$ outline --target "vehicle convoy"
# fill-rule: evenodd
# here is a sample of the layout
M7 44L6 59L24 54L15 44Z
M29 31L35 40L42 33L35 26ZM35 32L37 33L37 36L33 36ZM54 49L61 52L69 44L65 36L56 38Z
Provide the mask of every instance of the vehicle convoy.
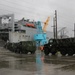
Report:
M47 44L44 45L44 51L45 55L49 55L49 53L53 53L51 54L54 55L58 52L60 52L64 57L67 53L69 57L70 55L71 57L74 53L75 55L75 38L63 38L61 39L50 39Z

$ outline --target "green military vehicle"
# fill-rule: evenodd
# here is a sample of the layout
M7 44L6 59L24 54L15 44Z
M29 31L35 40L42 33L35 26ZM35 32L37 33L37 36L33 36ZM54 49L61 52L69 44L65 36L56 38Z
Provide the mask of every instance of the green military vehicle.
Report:
M64 38L62 39L50 39L48 43L44 45L44 51L45 55L49 55L49 53L53 53L51 54L54 55L58 52L60 52L64 57L67 53L69 57L70 55L71 57L74 53L75 55L75 38Z

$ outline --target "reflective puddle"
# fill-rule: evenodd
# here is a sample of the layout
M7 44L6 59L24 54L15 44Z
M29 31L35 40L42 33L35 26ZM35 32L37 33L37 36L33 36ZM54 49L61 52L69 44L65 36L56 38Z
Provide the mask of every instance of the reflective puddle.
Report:
M36 53L35 55L31 55L17 54L12 53L7 50L6 50L2 48L0 48L0 75L75 75L75 57L64 57L50 56L44 56L44 54L40 52L36 52Z

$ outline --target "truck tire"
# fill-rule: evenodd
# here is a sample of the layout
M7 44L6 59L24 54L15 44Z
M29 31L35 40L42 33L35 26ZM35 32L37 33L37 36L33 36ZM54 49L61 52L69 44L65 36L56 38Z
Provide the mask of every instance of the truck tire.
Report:
M52 55L55 55L57 51L57 49L53 47L51 50Z
M45 47L44 48L44 52L47 57L49 54L49 49Z
M65 49L64 48L60 48L63 50L60 50L60 51L63 57L64 56L67 54L67 53Z
M36 51L31 51L31 54L34 54L35 52Z
M74 51L72 50L74 49L69 48L68 55L69 56L73 56Z

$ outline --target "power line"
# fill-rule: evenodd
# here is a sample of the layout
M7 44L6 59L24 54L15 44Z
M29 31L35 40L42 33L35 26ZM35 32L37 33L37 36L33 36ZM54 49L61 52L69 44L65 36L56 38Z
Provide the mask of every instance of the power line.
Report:
M24 11L22 12L26 11L25 14L26 12L31 14L31 12L32 11L26 10L24 10L14 7L8 5L0 4L1 5L5 6L9 8L10 7L16 9L14 8ZM32 13L36 15L38 14L34 12L35 13L32 12ZM44 16L46 16L45 14ZM20 11L19 10L19 12L20 12ZM43 14L42 13L42 15L43 15Z
M24 11L24 10L19 8L7 5L3 4L0 3L0 5L5 6L9 8L12 7L10 8L18 9L22 11ZM26 11L30 13L31 11L26 9Z
M26 4L27 6L18 4L16 2L4 1L5 2L15 4L18 6L22 6L26 8L24 9L28 8L28 9L35 9L36 4L33 8L32 7L31 3L30 5L28 4L30 3L26 3ZM46 11L42 8L38 8L41 10ZM22 1L21 2L22 4ZM29 7L28 6L31 6ZM49 12L50 12L50 11L49 10Z
M10 13L8 12L15 14L21 15L24 16L24 14L26 18L26 14L28 15L27 18L28 16L33 17L34 20L34 16L31 15L25 12L26 13L16 11L14 13L12 10L2 9L0 7L1 12L3 12L6 14L6 12ZM4 13L2 13L2 14L3 14Z
M6 0L6 2L12 3L13 4L13 3L18 5L17 3L9 1ZM31 3L30 1L28 4ZM27 2L27 1L24 1L24 2ZM28 7L28 8L31 8L31 7ZM25 6L26 8L27 6ZM24 5L23 5L24 6Z

